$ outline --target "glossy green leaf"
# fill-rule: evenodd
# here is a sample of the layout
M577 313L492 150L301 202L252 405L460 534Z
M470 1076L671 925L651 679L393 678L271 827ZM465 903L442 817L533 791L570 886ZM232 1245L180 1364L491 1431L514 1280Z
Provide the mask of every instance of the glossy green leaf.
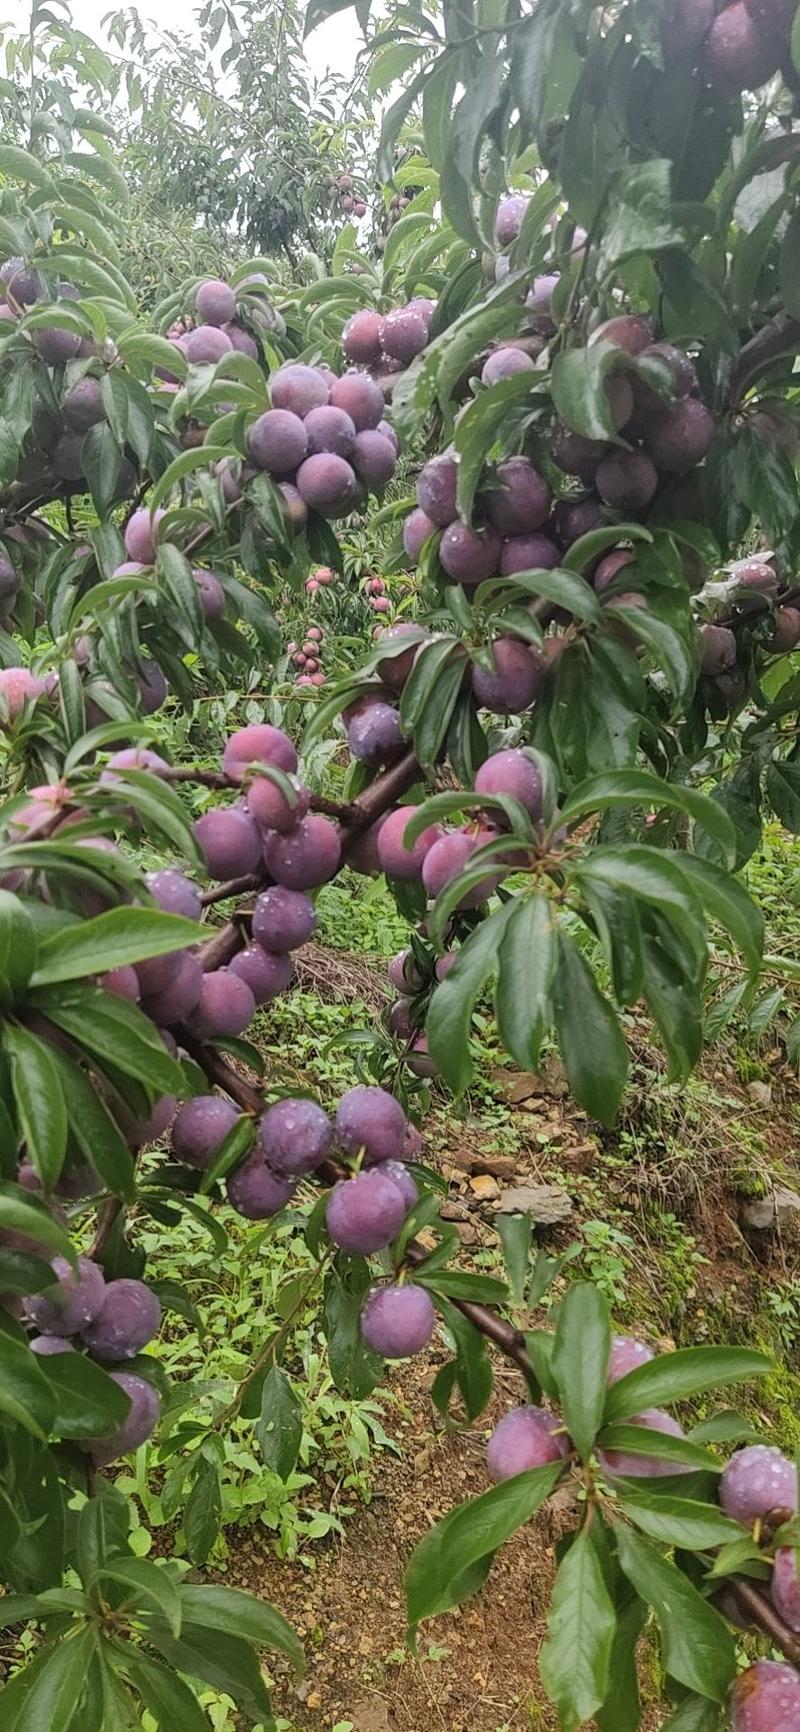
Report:
M548 1694L558 1709L560 1723L565 1732L573 1732L588 1720L604 1702L609 1687L612 1644L616 1619L613 1605L607 1589L590 1530L584 1529L574 1540L561 1562L553 1589L548 1624L548 1634L539 1656L541 1676Z
M80 1726L80 1709L88 1670L95 1651L97 1636L93 1627L78 1626L39 1657L39 1664L18 1710L10 1709L12 1719L6 1722L9 1732L66 1732Z
M601 993L586 961L569 936L562 929L558 935L558 953L554 974L553 999L559 1045L570 1085L577 1101L588 1113L605 1124L613 1123L627 1079L629 1061L626 1044L618 1021L611 1006Z
M187 1549L191 1561L196 1564L205 1563L219 1533L222 1503L219 1471L215 1463L202 1458L199 1464L183 1515L183 1523Z
M725 1622L691 1584L683 1573L646 1540L620 1526L616 1531L621 1567L641 1598L652 1607L661 1632L663 1664L669 1675L701 1696L717 1702L725 1701L736 1671L736 1650L734 1638Z
M53 1433L59 1438L88 1439L106 1436L121 1425L129 1413L130 1401L123 1389L110 1377L107 1371L82 1354L67 1352L44 1358L42 1365L55 1397L55 1414L52 1425Z
M96 1087L81 1068L54 1048L52 1054L57 1069L72 1137L96 1174L100 1186L129 1204L135 1200L136 1191L132 1152L117 1123L99 1095Z
M155 1618L149 1621L147 1634L149 1643L156 1648L171 1667L183 1674L200 1679L216 1690L231 1696L241 1712L255 1721L271 1721L270 1698L251 1644L232 1634L217 1628L211 1642L206 1628L191 1622L185 1616L180 1639L175 1640L164 1621Z
M194 1692L172 1667L130 1644L126 1644L124 1665L131 1682L161 1732L209 1732L209 1721Z
M618 1421L645 1409L681 1401L706 1391L768 1375L773 1367L768 1356L753 1349L736 1347L695 1347L660 1355L629 1373L611 1386L606 1397L605 1422Z
M589 1458L603 1417L611 1339L611 1323L607 1302L596 1286L589 1282L576 1282L570 1286L558 1310L551 1367L558 1386L566 1429L583 1461Z
M557 918L554 908L545 896L539 895L518 900L506 924L498 950L498 976L495 995L495 1007L500 1038L506 1049L522 1068L536 1070L543 1040L552 1019L551 997L557 945Z
M110 1580L122 1586L126 1591L123 1604L155 1611L165 1618L173 1635L179 1636L182 1616L182 1603L179 1590L164 1564L132 1556L110 1559L97 1572L97 1581Z
M728 1542L741 1538L741 1526L726 1517L717 1506L670 1494L662 1494L646 1486L625 1490L620 1497L620 1506L634 1524L653 1539L684 1550L697 1551L711 1550Z
M179 1592L184 1615L193 1625L214 1631L221 1630L239 1637L256 1646L287 1655L297 1673L302 1673L304 1666L303 1647L292 1626L275 1608L260 1598L237 1589L209 1584L182 1583Z
M60 1175L66 1153L68 1128L66 1109L58 1072L50 1047L39 1036L20 1024L6 1023L2 1033L2 1047L10 1061L12 1090L20 1127L28 1155L46 1192L50 1192Z
M292 1380L280 1366L273 1364L267 1373L263 1386L261 1412L254 1431L265 1462L285 1483L295 1468L303 1435L302 1408Z
M143 907L118 907L63 930L43 942L31 985L39 986L81 978L92 973L104 972L187 947L206 937L205 929L195 922L182 917Z
M644 806L659 809L668 808L684 811L717 842L726 855L732 856L735 845L735 829L729 814L714 800L696 790L678 784L665 782L653 773L637 767L605 772L587 779L570 793L560 813L559 822L569 824L589 813L617 808Z
M426 1032L431 1054L449 1085L456 1094L462 1094L474 1073L468 1042L473 1011L479 995L498 965L500 944L516 905L510 901L475 929L459 949L457 961L432 995L426 1021Z

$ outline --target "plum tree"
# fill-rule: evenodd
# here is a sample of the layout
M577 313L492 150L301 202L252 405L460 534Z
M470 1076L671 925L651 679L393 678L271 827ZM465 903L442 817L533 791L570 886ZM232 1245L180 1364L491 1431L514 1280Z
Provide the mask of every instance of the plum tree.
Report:
M368 1296L361 1314L361 1332L368 1346L377 1354L390 1359L402 1358L421 1352L430 1339L435 1326L436 1314L432 1299L426 1289L413 1283L375 1288Z

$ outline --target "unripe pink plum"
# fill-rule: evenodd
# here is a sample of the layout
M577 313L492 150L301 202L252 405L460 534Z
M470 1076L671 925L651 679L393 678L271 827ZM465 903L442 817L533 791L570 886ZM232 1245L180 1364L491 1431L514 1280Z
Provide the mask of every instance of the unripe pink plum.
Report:
M514 638L506 637L495 640L492 646L495 667L492 673L473 663L471 675L472 689L480 705L499 714L516 714L528 708L539 694L543 679L542 661L529 646Z
M296 470L307 455L308 439L304 423L297 415L286 409L272 408L264 413L251 425L247 437L248 452L253 462L258 468L276 475L286 475Z
M518 236L530 200L531 194L518 193L505 196L499 200L495 218L495 237L501 248L510 245Z
M198 286L195 297L195 306L199 317L203 324L213 326L223 326L235 317L236 307L236 297L232 288L222 280L209 278Z
M593 331L589 339L590 345L603 341L611 342L631 356L637 356L652 343L652 320L648 315L620 314L605 321Z
M446 452L431 459L423 468L417 480L416 493L419 508L427 519L437 526L444 528L454 523L457 516L456 495L458 476L457 460L454 456Z
M332 822L323 816L311 813L305 818L286 837L277 832L269 836L264 844L264 859L270 873L277 883L294 890L305 890L317 887L335 876L341 862L341 845L337 830Z
M383 764L403 743L404 737L401 729L399 713L392 705L378 698L366 697L359 701L349 713L346 728L348 743L353 756L360 761L370 764Z
M295 797L291 800L278 785L265 776L255 776L249 785L247 795L248 809L262 831L277 830L284 832L290 831L310 811L311 791L294 776L289 777ZM311 664L305 656L301 663L295 655L295 662L299 665L307 665L309 671L313 671Z
M686 1465L658 1457L611 1450L598 1452L598 1458L606 1472L632 1477L655 1478L687 1473L692 1470ZM684 1437L683 1429L671 1415L658 1409L645 1409L641 1413L630 1418L625 1423L674 1437Z
M293 978L293 965L287 955L268 952L259 945L255 944L240 950L229 964L230 971L248 984L257 1006L270 1001L288 988Z
M778 65L778 43L754 20L741 0L735 0L716 15L706 38L706 65L712 82L730 91L757 90L772 76Z
M785 1623L794 1631L800 1631L800 1577L798 1573L797 1552L795 1546L787 1546L779 1549L775 1554L771 1587L771 1596L776 1610Z
M102 1306L106 1291L105 1277L99 1265L86 1256L80 1256L75 1271L65 1257L55 1257L51 1264L60 1294L57 1298L42 1294L29 1296L25 1302L25 1315L40 1331L56 1336L69 1336L80 1332L93 1321Z
M135 1357L158 1333L161 1320L161 1306L155 1294L144 1282L121 1277L106 1284L102 1302L87 1326L82 1329L83 1338L89 1350L95 1357L105 1360L120 1360Z
M370 598L370 605L374 612L385 614L391 612L391 602L386 596L376 596Z
M317 1169L327 1158L333 1142L333 1125L324 1110L314 1100L289 1097L269 1107L259 1121L259 1134L262 1153L269 1166L282 1176L296 1179Z
M89 1442L84 1446L91 1454L97 1467L101 1468L139 1448L153 1433L160 1417L160 1397L153 1385L144 1378L126 1372L112 1372L111 1376L129 1398L130 1408L125 1420L107 1436Z
M150 893L157 906L165 912L179 915L192 920L199 920L201 915L201 906L199 893L196 887L184 873L174 868L165 868L145 875L145 882Z
M386 815L377 836L377 854L380 867L387 876L402 879L417 879L421 876L422 865L428 851L441 835L441 831L437 825L428 826L409 848L405 843L405 831L416 811L416 807L407 805L398 808Z
M20 714L26 702L33 702L44 694L44 681L24 667L0 668L0 706L4 707L10 720L15 720Z
M345 411L352 419L358 432L377 427L384 414L384 398L380 386L365 372L351 369L336 380L330 391L330 400L333 405Z
M87 375L74 386L62 402L62 413L67 426L72 432L81 434L105 418L105 412L100 384L95 378Z
M293 1182L271 1171L264 1160L260 1150L256 1150L227 1180L226 1189L228 1201L237 1213L247 1219L258 1220L268 1219L281 1211L293 1197L295 1186Z
M490 525L476 530L460 522L453 522L443 533L439 549L440 562L449 577L467 587L477 585L498 573L502 544L501 537L496 529Z
M737 657L737 644L735 634L728 627L712 624L704 624L700 630L700 664L702 672L713 676L728 670L735 665Z
M354 470L344 458L336 455L320 453L307 458L301 463L297 473L297 486L305 505L330 521L348 515L355 509L358 499L358 485Z
M631 1337L613 1335L611 1345L607 1378L609 1386L643 1364L654 1359L654 1352L649 1346Z
M500 464L497 470L497 485L488 491L487 508L492 523L506 536L527 536L541 527L549 512L552 498L550 488L526 457L514 457Z
M201 324L181 338L180 345L187 359L193 365L203 365L216 364L227 354L232 352L233 346L228 335L215 324Z
M193 825L194 836L203 854L210 877L223 880L253 873L261 857L262 838L257 825L249 813L242 808L232 807L217 807L206 812Z
M597 469L595 483L598 492L603 500L614 509L625 511L640 511L652 500L658 485L658 473L651 459L642 451L619 451L611 452L602 459Z
M542 800L542 785L540 773L534 761L523 749L509 748L490 755L479 768L475 776L474 784L476 793L484 795L508 795L518 800L534 820L541 818ZM502 821L502 815L492 812L492 822Z
M381 344L383 353L389 357L407 365L425 349L427 341L427 323L418 310L409 306L393 309L384 317Z
M776 1448L760 1444L747 1446L733 1455L723 1471L720 1482L720 1502L726 1514L749 1529L775 1511L796 1512L798 1506L797 1477L793 1463Z
M500 575L509 576L539 569L553 569L560 564L560 552L553 540L543 534L508 537L503 543L500 561Z
M350 1154L357 1155L363 1150L367 1166L390 1160L399 1160L402 1156L406 1123L405 1115L398 1101L383 1088L367 1085L357 1085L343 1095L338 1106L335 1123L336 1138L341 1148Z
M356 440L356 428L351 418L346 412L331 405L325 405L311 411L305 419L305 425L308 441L309 454L330 453L347 458L352 451Z
M126 525L124 535L125 547L130 559L144 566L150 566L155 562L156 549L157 527L164 515L164 510L158 509L152 513L146 508L140 508L133 513Z
M430 1339L435 1326L436 1316L434 1305L426 1289L412 1283L374 1288L369 1294L361 1314L361 1333L368 1346L376 1353L387 1359L398 1359L421 1352Z
M502 345L491 352L481 369L481 381L489 387L522 373L532 373L536 371L533 359L525 352L510 345Z
M307 629L306 634L307 638L318 643L322 641L324 635L322 626L312 626Z
M252 931L254 940L268 951L277 954L284 954L300 947L311 938L316 926L316 914L310 899L301 892L276 884L257 896L253 914Z
M182 952L174 958L169 976L162 985L149 990L142 1002L142 1010L161 1027L169 1027L173 1024L184 1020L195 1009L201 994L204 976L201 966L196 957L188 952Z
M668 473L682 474L694 467L704 457L713 439L715 427L713 416L705 404L695 398L687 397L669 409L664 407L662 415L650 424L644 438L645 449L657 468Z
M369 1255L388 1246L398 1233L406 1214L406 1204L398 1186L379 1166L359 1173L351 1179L339 1182L330 1193L326 1209L326 1225L333 1244L353 1254Z
M281 729L267 723L249 725L236 731L228 739L222 756L222 769L229 778L238 781L244 781L248 766L261 764L271 766L291 774L297 770L297 753L287 734Z
M171 1149L177 1160L200 1169L206 1169L211 1165L227 1135L240 1118L240 1112L229 1102L215 1095L195 1096L181 1106L172 1126L171 1137Z
M436 841L426 855L422 868L423 885L429 897L436 898L449 883L467 868L476 849L489 839L489 832L474 835L462 829L445 834ZM495 892L503 874L489 874L464 895L458 905L461 909L477 906Z
M370 490L381 490L393 476L396 465L396 454L394 444L377 430L365 430L357 435L352 455L352 462L358 476Z
M221 618L225 613L226 601L224 588L215 574L202 568L194 568L193 577L200 595L201 609L205 620L211 623Z
M342 332L342 349L347 360L355 364L367 367L379 364L381 356L381 337L383 329L383 317L376 311L369 308L361 308L349 319Z
M115 969L109 971L100 977L99 983L103 989L132 1002L138 1002L140 995L138 976L135 969L130 965L123 965Z
M553 429L551 447L553 459L559 468L567 474L578 476L587 487L593 485L598 466L609 448L605 442L590 439L574 431L562 423L556 423Z
M739 1675L734 1685L731 1700L731 1732L800 1732L800 1677L793 1666L760 1658Z
M505 1415L496 1426L488 1442L486 1453L487 1468L493 1480L499 1483L525 1472L568 1457L570 1450L569 1441L558 1418L544 1409L528 1404Z
M149 747L126 747L109 757L107 768L101 774L101 782L111 784L121 780L115 772L130 770L145 771L157 776L161 770L169 769L166 760Z

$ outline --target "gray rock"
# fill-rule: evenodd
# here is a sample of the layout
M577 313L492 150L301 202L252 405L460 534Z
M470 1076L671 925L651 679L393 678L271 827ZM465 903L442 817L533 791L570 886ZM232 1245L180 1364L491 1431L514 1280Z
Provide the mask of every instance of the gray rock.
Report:
M573 1211L573 1204L567 1192L562 1187L555 1185L534 1185L524 1184L505 1188L498 1206L498 1212L528 1214L537 1224L553 1226L569 1220Z

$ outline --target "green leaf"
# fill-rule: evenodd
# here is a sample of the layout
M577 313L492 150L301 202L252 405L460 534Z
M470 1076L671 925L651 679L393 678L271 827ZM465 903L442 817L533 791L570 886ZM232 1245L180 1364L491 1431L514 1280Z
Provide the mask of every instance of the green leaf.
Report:
M220 1629L216 1629L213 1641L209 1641L207 1629L185 1618L180 1639L174 1639L164 1621L154 1618L148 1623L147 1638L159 1651L168 1664L181 1673L204 1681L215 1689L231 1696L241 1712L253 1720L271 1722L271 1709L269 1695L253 1650L249 1643Z
M264 1380L260 1416L255 1428L255 1433L267 1466L286 1482L295 1468L303 1435L302 1409L293 1382L280 1366L272 1364Z
M8 1732L66 1732L76 1724L88 1671L96 1649L97 1635L92 1627L78 1626L41 1656L36 1674L25 1693L22 1705L10 1721L4 1721Z
M500 1305L508 1302L508 1292L505 1281L492 1277L459 1271L435 1270L427 1280L425 1270L421 1269L417 1277L421 1285L428 1285L436 1292L451 1298L489 1305Z
M413 1637L421 1620L450 1610L480 1586L497 1548L527 1523L554 1490L564 1466L558 1462L519 1475L456 1507L425 1535L412 1555L405 1577L408 1624ZM485 1567L477 1577L474 1572L481 1566Z
M127 1643L125 1647L123 1664L132 1684L162 1732L209 1732L209 1722L194 1693L173 1668Z
M2 1046L11 1063L11 1081L17 1113L27 1152L46 1192L50 1192L61 1173L66 1152L68 1128L66 1109L57 1070L50 1046L26 1028L10 1023L2 1031Z
M219 1533L222 1503L219 1471L216 1464L204 1458L200 1461L193 1485L184 1510L183 1523L188 1554L192 1562L199 1565L205 1563Z
M304 1671L304 1656L302 1644L291 1625L277 1610L263 1600L238 1589L213 1585L183 1583L179 1590L183 1611L187 1621L210 1630L228 1632L256 1646L285 1653L297 1673Z
M578 538L563 555L562 568L579 573L584 571L598 559L599 555L610 548L617 548L621 541L645 542L652 544L653 534L643 526L635 523L615 524L589 531Z
M457 961L433 992L426 1022L426 1032L431 1054L454 1093L462 1094L473 1077L473 1066L469 1051L468 1040L474 1006L484 986L498 965L500 943L516 905L509 901L497 912L477 926L459 950Z
M326 1274L324 1288L323 1327L327 1343L330 1371L336 1386L357 1400L367 1396L381 1379L382 1363L367 1347L361 1334L360 1321L363 1303L370 1284L369 1270L364 1260L339 1253Z
M503 1213L497 1215L495 1223L500 1241L513 1301L517 1305L521 1305L525 1296L532 1241L533 1223L531 1215Z
M20 898L3 889L0 893L0 986L7 984L12 998L26 986L36 964L38 944L36 933L29 913Z
M52 1426L53 1434L59 1438L88 1439L106 1436L122 1424L130 1410L130 1400L123 1390L103 1368L79 1353L67 1352L46 1358L43 1362L45 1374L55 1394L55 1414Z
M54 194L56 189L51 175L40 161L33 155L19 147L9 144L2 144L0 148L0 175L7 178L21 181L49 193Z
M74 1253L68 1233L53 1216L48 1208L15 1183L0 1182L0 1230L24 1234L37 1244L47 1248L55 1255L62 1255L74 1260Z
M455 1349L455 1379L469 1420L474 1420L484 1411L492 1394L493 1378L492 1362L488 1353L485 1339L468 1317L455 1307L445 1295L433 1289L432 1296L452 1338Z
M555 569L519 573L509 578L493 578L478 586L473 599L474 605L479 608L502 599L516 592L549 600L562 607L576 618L588 623L599 624L604 616L594 592L586 580L574 572L559 568Z
M603 1417L611 1339L611 1325L607 1302L592 1282L576 1282L570 1288L559 1306L551 1364L558 1386L565 1425L583 1461L589 1458Z
M656 1540L680 1549L695 1551L709 1550L741 1538L741 1526L725 1516L717 1506L669 1494L664 1495L645 1487L629 1489L620 1494L619 1505L636 1526Z
M148 507L152 513L166 499L173 488L189 474L200 468L212 469L215 463L229 456L230 452L226 446L221 445L204 445L182 452L167 468L161 476L148 498Z
M638 900L662 913L668 922L679 929L700 972L706 957L706 936L701 907L694 889L682 869L683 855L635 843L614 847L597 846L587 858L579 863L575 875L578 882L626 890Z
M578 1534L561 1562L552 1592L547 1638L538 1658L543 1684L558 1710L562 1732L572 1732L591 1718L604 1701L609 1688L611 1652L616 1620L614 1610L590 1531L585 1530Z
M505 1048L523 1069L537 1070L542 1042L552 1020L551 993L556 955L556 918L554 910L544 894L517 901L505 927L498 951L498 976L495 995L495 1007L500 1038Z
M603 1451L645 1456L708 1472L721 1473L723 1464L719 1459L690 1440L631 1422L607 1425L599 1435L598 1444ZM615 1474L618 1470L607 1466L606 1471Z
M621 1378L608 1389L605 1406L605 1419L607 1423L624 1419L645 1409L681 1401L706 1391L768 1375L773 1368L771 1359L754 1349L735 1347L695 1347L660 1355Z
M693 1695L680 1705L664 1724L662 1732L719 1732L722 1724L719 1706L715 1703Z
M93 425L84 436L81 448L81 465L98 515L102 517L106 515L116 495L122 469L122 453L110 426L104 422Z
M0 1319L0 1411L43 1441L52 1428L55 1404L53 1390L36 1355L32 1354L18 1327Z
M667 783L651 772L637 768L603 772L584 780L570 793L559 815L558 824L569 824L590 813L609 809L641 806L676 809L685 812L718 843L724 854L732 858L735 851L735 827L728 814L716 801L697 791L674 783Z
M89 1052L111 1063L124 1073L144 1082L155 1092L184 1094L185 1081L181 1066L167 1053L160 1035L146 1017L133 1005L98 988L66 983L62 987L43 989L36 995L37 1007L54 1023Z
M39 986L81 978L169 953L197 943L208 934L197 922L145 907L117 907L52 935L42 943L32 985Z
M101 1185L124 1202L131 1203L135 1200L136 1190L133 1156L117 1123L83 1070L54 1048L52 1054L59 1076L71 1134L81 1152L93 1168Z
M130 1590L122 1604L155 1610L165 1619L174 1637L180 1635L182 1615L182 1603L179 1590L164 1564L133 1556L111 1559L98 1569L96 1581L111 1580Z
M656 1548L628 1529L616 1529L620 1565L639 1595L653 1609L661 1631L663 1662L668 1674L701 1696L719 1702L725 1701L736 1671L736 1648L734 1638L724 1621L675 1565L662 1556Z
M253 1120L243 1115L234 1123L221 1144L211 1164L203 1173L198 1191L199 1195L210 1194L224 1177L242 1162L253 1146L256 1134L256 1127Z
M606 1125L614 1122L628 1074L628 1052L619 1023L609 1003L602 995L585 959L565 931L558 932L558 954L554 974L554 1010L560 1050L572 1091L579 1104L593 1117ZM455 967L443 984L447 985L456 972Z
M616 1605L616 1626L612 1645L610 1665L610 1686L601 1709L596 1714L598 1732L639 1732L641 1711L638 1676L638 1643L647 1614L646 1608L638 1596L632 1596L624 1606Z
M554 403L561 418L569 428L593 440L610 440L620 444L619 436L615 428L605 387L609 374L620 369L620 349L604 340L587 346L562 351L554 359L551 375L551 386Z
M784 760L774 760L767 765L765 780L765 790L771 806L783 825L793 834L800 833L800 763Z

